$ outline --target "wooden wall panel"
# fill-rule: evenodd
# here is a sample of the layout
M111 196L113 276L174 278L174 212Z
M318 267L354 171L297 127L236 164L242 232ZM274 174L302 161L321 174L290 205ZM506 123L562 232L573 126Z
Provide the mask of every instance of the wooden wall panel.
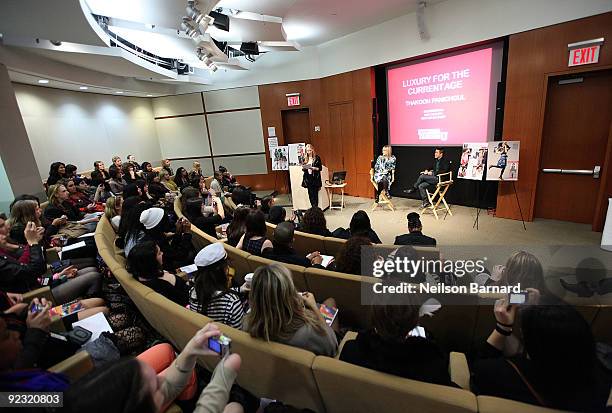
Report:
M609 41L612 37L612 13L603 14L509 36L509 45L503 135L504 139L521 141L519 180L516 187L524 217L529 221L533 220L541 146L546 97L546 87L549 76L587 71L612 67L612 46ZM568 56L567 44L601 37L607 40L601 48L599 63L580 67L567 68ZM511 182L500 182L497 203L497 216L505 218L520 219L519 211ZM605 168L609 177L612 172L612 168ZM610 107L601 110L612 110ZM602 230L595 225L594 229Z
M310 119L310 142L315 146L325 165L335 165L339 156L351 157L344 164L352 166L348 179L347 193L358 196L373 197L373 191L369 182L369 167L373 154L371 86L371 69L367 68L319 79L265 85L259 86L261 115L268 160L268 175L255 175L255 183L264 182L271 189L276 181L276 188L280 190L279 185L287 181L287 172L272 172L267 145L267 127L275 126L280 146L285 143L282 127L282 110L288 110L286 93L300 93L300 108L308 108ZM336 137L330 135L330 117L329 110L330 104L341 104L352 104L353 120L353 141L343 145L344 154L338 154L333 141ZM315 126L321 127L319 132L314 132Z

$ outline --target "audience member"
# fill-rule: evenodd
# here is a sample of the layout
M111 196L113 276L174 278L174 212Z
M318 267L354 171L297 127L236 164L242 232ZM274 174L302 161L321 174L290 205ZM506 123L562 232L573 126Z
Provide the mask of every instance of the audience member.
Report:
M250 310L244 318L244 330L254 337L269 341L274 341L309 350L315 354L333 357L338 349L337 338L332 328L328 326L322 316L314 296L310 293L297 291L295 287L289 270L280 264L271 264L257 268L252 279L249 298ZM336 307L331 298L323 303L329 306Z
M47 271L44 250L40 243L44 232L31 221L25 227L24 234L28 247L27 261L23 262L6 255L0 255L0 290L22 293L41 287L41 283L45 282L52 287L51 291L57 303L61 304L75 299L82 296L92 296L98 294L101 289L101 276L95 268L91 269L78 270L72 265L59 272L48 277L43 277Z
M322 210L318 207L310 207L304 214L301 224L298 229L303 232L309 233L326 237L331 237L332 235L328 229L326 223L326 219Z
M222 185L221 180L222 182L222 176L220 172L214 170L213 174L213 178L211 181L210 185L210 189L213 189L218 195L222 195L223 193Z
M198 189L191 186L188 186L181 191L180 204L181 202L181 211L185 216L186 214L187 203L189 200L201 198L201 194L199 190Z
M82 192L80 190L75 183L75 180L71 178L61 180L57 183L63 184L66 188L68 190L69 196L67 200L68 202L78 209L86 209L92 211L95 207L95 203L92 203L88 196Z
M120 224L123 202L123 196L117 196L115 197L111 197L106 201L104 214L111 224L116 233L118 231Z
M127 269L135 278L158 293L184 307L188 304L188 288L186 283L180 278L175 275L163 270L163 253L157 244L153 241L143 241L132 248L127 261Z
M343 347L340 356L340 360L367 368L410 379L437 384L456 386L451 381L449 374L449 357L427 335L423 328L417 329L419 318L419 307L413 294L408 294L403 298L407 301L405 305L385 304L384 298L370 307L370 329L359 332L355 340L347 341Z
M123 171L119 168L109 170L110 179L108 181L109 186L110 184L110 189L113 194L118 195L122 195L124 189L127 184L126 180L123 177Z
M334 263L332 263L333 267L327 267L339 272L358 275L361 275L361 264L362 246L370 246L372 243L369 238L362 236L351 236L342 247Z
M222 243L212 243L201 250L196 256L194 262L198 268L190 294L189 305L191 310L203 314L216 321L237 329L241 328L244 315L246 311L242 294L239 288L230 288L231 281L226 253Z
M165 197L170 191L167 187L160 182L160 175L156 172L151 172L146 174L147 177L148 189L149 194L153 200L157 201L158 200Z
M141 202L140 197L130 197L125 199L122 212L118 234L116 242L117 247L122 248L127 259L133 247L144 239L145 237L144 227L141 221L141 214L151 207ZM159 218L161 222L161 215Z
M117 156L113 156L112 161L112 163L108 171L110 175L113 171L121 171L122 167L122 162L120 157L116 155Z
M610 377L605 373L601 364L596 355L595 342L589 325L575 308L559 302L550 301L536 305L528 305L520 308L520 326L525 345L525 355L508 359L503 356L507 338L511 335L519 309L517 305L509 305L507 298L496 301L494 312L497 324L481 350L480 359L472 367L473 389L477 394L505 398L559 410L596 412L604 411L610 392Z
M71 164L67 164L65 167L65 175L64 179L71 179L82 178L82 176L78 176L77 171L78 169L76 165Z
M153 347L136 358L125 359L114 364L97 369L76 382L64 394L64 404L66 411L74 413L80 412L101 413L111 412L138 413L142 412L161 413L176 399L190 399L196 394L197 386L194 370L197 358L202 356L211 357L217 354L208 349L208 339L221 336L221 332L215 324L207 324L186 344L182 352L177 357L169 344L161 344ZM241 412L243 407L234 403L227 404L232 385L237 376L241 361L240 356L234 353L225 358L221 359L214 371L209 383L201 393L195 407L194 413L217 412Z
M128 163L133 166L134 170L134 172L138 174L139 173L141 169L140 166L136 160L136 159L135 155L131 154L128 154L126 158Z
M96 222L100 219L96 216L86 216L68 202L69 193L64 185L58 184L49 187L48 194L48 205L44 211L44 215L47 220L52 221L57 218L66 217L68 221L79 221L79 225L92 224L85 227L91 233L95 228Z
M10 238L14 241L22 245L26 245L27 241L24 236L24 231L28 222L33 222L38 227L44 227L43 245L48 245L51 237L57 234L60 229L67 223L67 217L62 217L54 218L50 223L42 216L42 212L37 199L21 199L14 202L11 208L11 215L8 223L10 227Z
M222 223L224 216L223 208L218 199L212 201L212 205L205 205L203 198L194 198L187 201L185 215L190 222L205 233L215 238L217 237L216 232L216 226Z
M191 224L187 219L183 218L177 220L174 233L170 233L167 231L170 224L167 215L163 209L154 207L144 210L140 216L140 221L144 227L144 232L145 236L143 239L155 241L162 251L164 255L164 269L174 272L177 268L192 264L195 254L192 243ZM136 241L136 244L140 242Z
M157 173L153 170L153 168L150 162L146 161L144 162L143 162L140 168L142 178L146 180L146 181L150 183L149 175L153 173Z
M245 206L241 206L234 210L232 221L229 224L226 231L227 241L229 245L236 247L244 235L246 231L246 219L251 209Z
M394 245L409 245L432 246L436 246L436 239L426 236L422 234L422 225L419 214L415 212L412 212L407 215L408 229L409 233L407 234L397 236L395 239Z
M108 171L106 171L104 163L101 161L94 161L94 169L91 173L91 186L97 186L102 184L110 178Z
M359 210L353 214L348 231L342 228L337 229L333 234L334 237L346 239L355 236L364 236L370 239L373 244L380 244L382 243L378 236L371 227L370 219L365 211Z
M285 208L278 205L275 205L271 207L267 216L267 222L276 225L280 223L285 222L286 217L286 213Z
M178 188L176 183L172 180L171 181L171 176L167 170L168 169L162 169L159 174L160 183L168 189L169 191L178 192Z
M312 252L306 257L295 252L292 246L294 239L294 224L289 222L282 222L277 225L274 231L273 247L264 249L262 255L263 257L284 263L297 265L305 267L316 266L320 268L325 268L321 266L322 261L322 257L319 251Z
M180 167L176 170L176 174L174 177L174 182L178 188L179 191L188 186L189 186L189 182L188 173L184 167Z
M133 183L134 182L139 178L136 172L134 165L130 163L125 163L122 167L122 172L124 180L129 184Z
M192 165L192 169L189 173L189 181L191 181L197 178L198 179L203 176L201 165L199 161L194 161Z
M245 221L245 233L241 238L236 247L255 255L261 256L264 249L267 248L272 248L273 246L270 240L266 239L266 226L264 214L258 210L250 210Z
M61 162L53 162L50 167L49 176L46 182L47 186L54 185L60 180L66 178L65 164Z
M169 176L174 176L174 174L173 170L170 165L172 165L171 164L170 160L166 158L167 159L162 159L161 163L162 169L166 171L167 172Z

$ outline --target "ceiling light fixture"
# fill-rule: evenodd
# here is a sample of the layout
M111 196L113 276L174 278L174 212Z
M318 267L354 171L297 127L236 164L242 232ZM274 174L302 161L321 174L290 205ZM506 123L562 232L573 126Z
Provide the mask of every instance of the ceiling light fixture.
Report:
M115 91L116 94L122 94L125 92L121 91Z
M153 97L153 95L152 94L148 94L145 96L149 97Z
M88 87L86 86L80 86L79 89L82 90L88 90Z
M187 17L183 17L183 20L181 24L181 30L185 31L186 35L191 38L195 39L202 34L201 33L198 27L194 25L194 21Z
M40 84L48 84L49 82L49 80L45 79L39 79L38 82Z

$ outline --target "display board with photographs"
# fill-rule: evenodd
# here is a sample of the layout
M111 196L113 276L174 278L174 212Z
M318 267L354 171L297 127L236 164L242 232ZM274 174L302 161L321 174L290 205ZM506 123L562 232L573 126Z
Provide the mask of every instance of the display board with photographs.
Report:
M520 141L496 141L488 143L487 166L487 180L498 181L518 181L519 162Z
M289 164L290 166L303 164L305 159L305 149L306 143L297 143L295 144L289 144L288 146Z
M288 153L288 146L278 146L274 148L271 148L272 168L273 171L282 170L289 170Z
M462 150L459 168L457 174L458 178L473 180L482 180L487 163L487 156L488 148L487 143L464 143Z

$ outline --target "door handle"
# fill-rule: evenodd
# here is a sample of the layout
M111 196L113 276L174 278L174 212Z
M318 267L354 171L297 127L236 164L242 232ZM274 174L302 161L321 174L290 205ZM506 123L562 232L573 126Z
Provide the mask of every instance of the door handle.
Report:
M585 175L591 175L595 179L600 178L601 166L597 165L591 170L575 169L570 169L548 168L543 168L542 171L544 173L556 173L562 174Z

